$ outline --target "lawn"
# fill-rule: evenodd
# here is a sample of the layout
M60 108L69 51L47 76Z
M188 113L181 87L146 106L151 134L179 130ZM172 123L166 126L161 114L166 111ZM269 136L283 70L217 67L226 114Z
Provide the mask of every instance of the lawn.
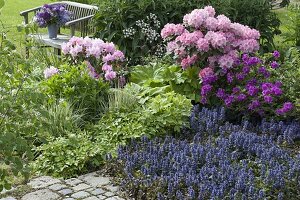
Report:
M23 20L23 17L19 15L20 12L24 10L28 9L45 4L51 2L48 0L25 0L27 1L21 0L5 0L5 4L2 10L1 16L0 20L1 20L4 26L5 31L7 31L7 37L12 40L16 43L18 42L22 42L21 37L22 39L22 33L17 32L17 26L21 24Z

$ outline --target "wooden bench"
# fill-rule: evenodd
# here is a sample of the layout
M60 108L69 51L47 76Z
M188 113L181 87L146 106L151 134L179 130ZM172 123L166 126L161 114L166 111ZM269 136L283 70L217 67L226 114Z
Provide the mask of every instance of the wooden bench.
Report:
M90 5L75 2L67 1L61 1L50 4L65 4L68 11L72 12L72 16L71 21L67 22L64 26L64 28L70 29L70 34L66 35L59 32L57 39L49 39L48 34L30 34L26 36L27 39L30 38L40 43L44 46L53 47L56 53L60 54L61 50L61 46L63 42L68 42L71 37L75 35L76 31L80 32L80 36L83 37L87 36L92 33L93 33L94 29L91 25L91 21L98 9L98 7ZM39 11L42 6L38 7L27 10L20 12L20 15L24 17L24 22L26 26L29 22L30 13L33 13L32 17ZM26 49L27 57L28 55L28 49Z

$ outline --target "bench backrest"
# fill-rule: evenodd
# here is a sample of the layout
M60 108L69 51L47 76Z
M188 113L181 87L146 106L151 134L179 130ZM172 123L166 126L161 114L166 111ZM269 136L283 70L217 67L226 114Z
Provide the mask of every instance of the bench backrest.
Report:
M67 4L66 9L72 12L73 14L73 18L72 20L87 16L92 15L93 15L97 12L98 8L98 7L90 5L78 3L77 2L63 1L62 1L58 3Z
M66 4L66 9L71 12L72 12L72 20L75 20L84 17L96 14L97 10L98 12L98 7L90 5L78 3L76 2L66 1L62 1L58 3ZM86 36L95 31L93 27L91 25L91 20L87 20L76 24L75 26L75 30L80 32L80 33L82 37Z

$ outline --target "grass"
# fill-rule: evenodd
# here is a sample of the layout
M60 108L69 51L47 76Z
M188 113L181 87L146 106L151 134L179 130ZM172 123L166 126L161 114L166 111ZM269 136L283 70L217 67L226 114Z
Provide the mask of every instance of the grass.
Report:
M51 2L50 0L5 0L5 4L2 10L1 11L1 22L3 23L4 31L8 34L6 34L8 39L12 40L16 44L21 44L19 43L23 41L23 33L19 32L18 33L17 26L23 23L23 18L19 13L24 10L32 8ZM0 33L2 28L1 26Z

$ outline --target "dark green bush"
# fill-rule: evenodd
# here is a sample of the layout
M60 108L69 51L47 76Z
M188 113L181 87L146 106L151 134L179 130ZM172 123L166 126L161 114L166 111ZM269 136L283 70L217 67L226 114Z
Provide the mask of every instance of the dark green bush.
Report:
M264 49L272 49L273 45L273 40L274 34L279 33L279 28L280 22L275 13L271 12L272 5L269 0L192 0L188 1L184 0L170 0L166 1L154 0L104 0L98 3L99 11L95 17L97 32L96 36L105 40L115 42L130 60L130 64L142 64L144 55L161 55L163 49L162 40L159 36L154 40L150 42L149 35L146 30L141 28L141 22L149 25L146 29L155 35L160 34L160 31L166 23L180 23L184 15L194 9L203 7L207 5L213 6L216 10L218 14L225 14L233 21L241 23L257 29L261 32L261 39ZM125 36L124 31L127 32L127 37ZM128 31L130 33L128 38ZM159 21L159 25L157 22L154 21Z

